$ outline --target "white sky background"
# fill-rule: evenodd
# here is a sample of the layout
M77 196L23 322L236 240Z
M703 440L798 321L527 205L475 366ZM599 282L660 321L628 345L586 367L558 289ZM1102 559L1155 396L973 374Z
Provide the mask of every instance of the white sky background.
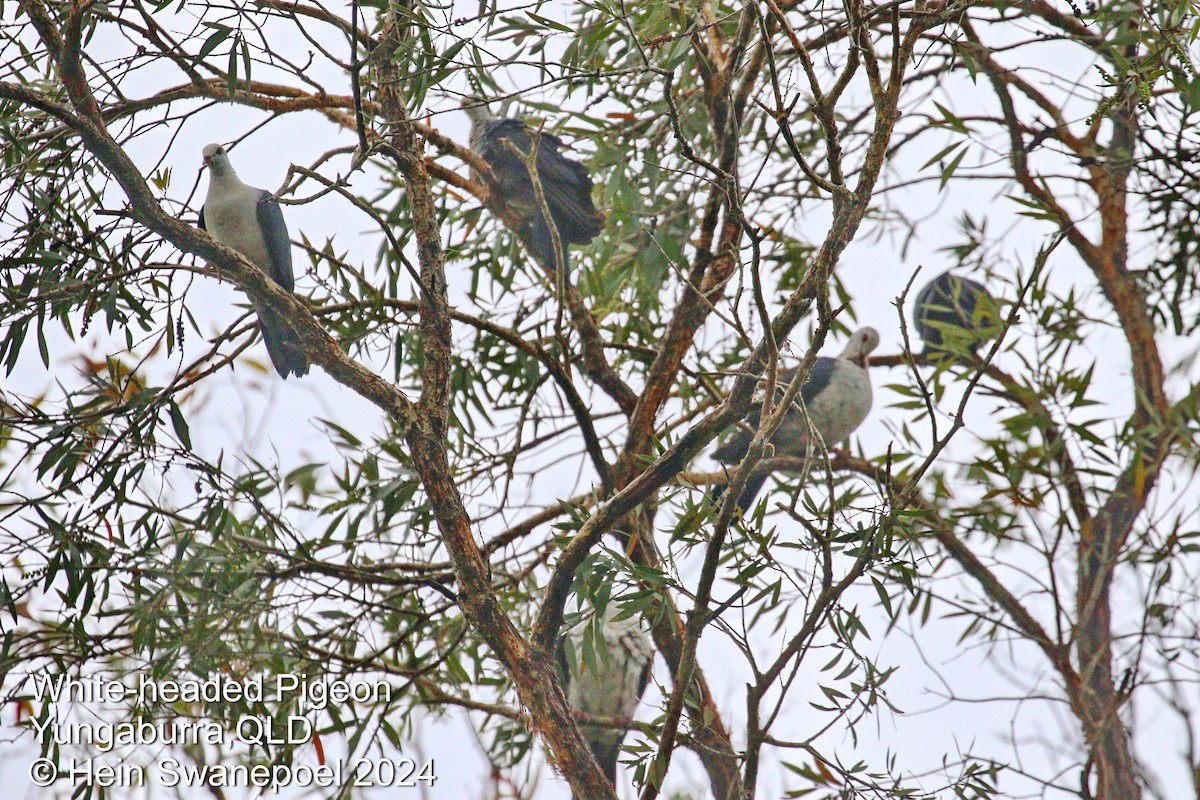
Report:
M859 643L884 666L901 667L887 686L889 699L908 714L901 716L882 711L859 730L860 740L825 736L821 747L849 764L860 758L878 766L892 753L913 773L936 769L943 757L970 750L1042 776L1077 759L1079 732L1073 716L1031 695L1057 693L1043 656L1025 643L988 650L958 640L960 622L936 620L910 637L908 620L886 637L881 616L869 624L873 641ZM379 410L314 369L307 378L284 381L241 364L205 383L203 410L189 408L193 444L203 458L254 457L287 472L304 463L336 460L317 419L329 419L366 439L383 425ZM989 231L1006 231L998 260L1028 270L1050 227L1017 216L1009 184L954 185L940 195L935 181L878 195L878 204L896 204L912 217L928 217L902 258L900 241L888 235L875 241L866 226L841 261L838 273L852 295L858 321L876 326L883 337L879 353L895 353L901 345L894 303L918 265L924 268L913 289L952 264L940 248L962 241L957 222L963 209L990 218ZM275 119L234 148L230 157L244 182L274 191L281 185L289 163L306 166L332 148L353 145L353 136L315 114L292 114ZM147 173L160 161L174 170L168 197L174 202L188 201L204 143L237 139L268 116L233 104L215 104L182 125L168 125L138 139L128 152ZM437 760L439 780L429 798L482 798L487 766L454 710L444 720L423 725L416 738L422 755ZM283 209L294 241L303 233L318 246L328 237L365 267L373 265L380 235L369 231L370 222L332 194ZM1094 360L1098 375L1092 395L1106 404L1091 416L1121 419L1131 409L1128 350L1118 330L1094 325L1077 355L1080 365ZM1174 795L1191 785L1177 748L1161 743L1180 741L1180 725L1159 705L1138 701L1139 756L1156 769ZM30 396L74 380L73 346L64 338L55 343L49 370L30 348L4 387ZM727 642L709 632L702 643L701 662L734 732L744 717L744 675L713 666L727 662ZM901 374L875 371L876 407L854 440L868 457L885 451L905 414L887 408L896 398L883 385L904 380ZM188 290L188 308L223 331L246 298L229 285L199 276ZM534 505L578 494L591 484L591 469L543 469L530 481L530 500ZM0 780L21 787L32 749L28 740L11 743L12 708L0 712ZM950 462L973 453L976 435L994 430L993 400L979 395L972 402L968 425L944 456ZM1052 287L1096 293L1093 281L1064 243L1050 261ZM1047 45L1025 56L1022 68L1079 78L1085 86L1098 85L1099 76L1087 67L1063 68L1062 49ZM959 77L942 87L937 100L962 115L982 112L978 98L991 99L990 90ZM884 187L938 174L936 164L920 174L921 163L943 145L930 135L921 158L914 149L889 168ZM780 738L810 736L819 720L798 689L791 693L795 719L780 723ZM1007 141L995 138L978 141L963 166L997 166L984 172L1003 172ZM1199 524L1194 482L1180 475L1164 481L1159 511L1172 502L1187 503ZM815 244L823 237L828 214L811 200L798 208L797 230ZM699 790L705 779L694 756L678 753L668 786ZM446 98L432 124L458 141L467 141L467 118ZM346 76L318 63L308 75L334 92L350 93ZM471 264L447 264L452 296L465 304ZM569 795L542 764L529 766L544 778L536 797L551 800ZM110 351L102 324L93 324L84 347L94 357ZM156 90L164 76L143 73L127 87L131 97ZM759 796L773 797L783 785L778 768L766 767ZM875 616L873 590L866 583L852 599L867 619ZM1167 339L1163 352L1168 368L1196 345ZM1009 774L1001 782L1002 795L1017 797L1033 785ZM151 375L165 380L180 362L160 358L147 364ZM371 174L353 175L351 189L366 196L378 188ZM302 294L314 278L303 274L309 260L296 248L297 288ZM193 220L208 183L202 176L186 217ZM566 4L555 2L538 13L564 21ZM704 347L719 346L721 333L711 327L699 338ZM792 338L795 353L803 353L808 329L801 325ZM1079 98L1074 119L1081 119L1095 107L1090 97ZM1078 775L1068 772L1058 777L1065 790L1078 789ZM477 3L458 3L450 17L474 14ZM1002 353L998 366L1015 371L1020 365ZM814 687L822 658L808 659ZM664 509L659 528L668 531L675 520ZM830 338L825 352L839 352L844 342ZM946 703L945 695L990 702ZM1034 157L1051 163L1056 157L1044 147ZM188 342L184 363L202 350ZM1149 257L1149 238L1144 249L1134 251L1134 260ZM997 294L1014 297L1012 287L992 286ZM1026 322L1009 336L1028 335L1032 327ZM656 665L656 680L668 678L661 659ZM1031 354L1036 345L1032 336L1019 347ZM261 342L250 353L266 364ZM947 413L957 406L952 395L941 406ZM303 61L304 45L296 40L295 59ZM1071 174L1072 164L1057 163L1054 170ZM703 457L695 466L708 470L713 462ZM1167 384L1177 398L1181 380ZM338 744L326 740L327 753L334 754ZM31 788L21 796L40 797L40 790ZM345 172L347 158L332 163ZM1091 308L1105 313L1097 296ZM1122 588L1136 598L1138 586ZM162 251L163 260L182 257ZM375 367L390 376L381 360Z

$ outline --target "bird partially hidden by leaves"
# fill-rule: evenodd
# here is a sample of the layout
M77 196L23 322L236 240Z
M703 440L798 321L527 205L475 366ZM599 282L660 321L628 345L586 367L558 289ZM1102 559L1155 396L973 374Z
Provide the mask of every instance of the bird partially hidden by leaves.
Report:
M873 327L864 327L854 333L839 357L818 357L792 404L769 440L773 453L769 449L766 456L807 458L809 466L814 459L844 440L865 420L873 404L872 389L868 369L868 358L879 342L879 333ZM745 419L715 450L714 459L728 465L736 464L744 458L761 422L762 403L758 402ZM770 474L756 472L750 476L737 502L743 512L751 507ZM777 403L781 401L787 387L795 377L798 366L781 373L777 382ZM723 485L713 493L718 499L725 491Z
M982 283L946 271L927 283L917 295L912 314L917 333L924 343L923 356L937 358L941 356L966 353L977 358L979 348L999 335L1000 321L999 304Z
M547 269L556 269L560 261L564 277L569 280L570 270L567 247L590 243L604 227L604 216L596 211L592 197L593 183L586 167L579 161L563 156L564 145L559 138L547 132L531 130L523 121L513 118L494 118L486 103L472 101L464 107L472 123L470 146L491 168L489 187L494 196L514 210L528 230L536 257ZM522 157L528 158L533 151L535 138L538 146L533 164L549 213L548 221L537 198L529 169ZM557 231L561 247L556 249L550 225L551 221Z
M290 293L295 289L289 235L279 203L270 192L243 184L232 166L225 148L218 144L209 144L203 148L203 159L210 172L208 192L197 223L217 241L237 251L266 273L280 286ZM309 359L296 332L285 318L251 297L251 302L257 314L267 352L278 374L285 379L291 375L304 376L310 369Z
M616 609L610 608L594 647L587 643L588 620L582 621L568 629L559 640L556 655L564 681L568 701L574 710L592 717L627 719L632 717L649 682L654 653L653 644L638 615L616 620ZM605 775L615 786L619 753L626 732L620 729L585 726L583 732L595 759Z

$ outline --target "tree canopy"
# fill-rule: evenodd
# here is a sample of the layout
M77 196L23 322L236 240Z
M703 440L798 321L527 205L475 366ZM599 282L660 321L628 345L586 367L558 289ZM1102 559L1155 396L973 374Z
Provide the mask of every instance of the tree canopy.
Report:
M237 796L209 779L164 783L163 758L197 766L315 767L354 757L436 762L444 796L529 797L620 797L1175 797L1198 789L1197 440L1200 194L1196 4L1056 1L451 3L260 0L244 4L20 0L0 7L0 365L0 683L19 786L41 757L60 796L127 796L69 767L89 743L47 732L81 718L154 726L159 744L115 743L96 760L147 767L153 794ZM569 277L540 255L527 219L468 145L465 104L479 97L562 146L590 172L603 231L570 251ZM849 447L822 449L809 464L767 444L815 362L868 323L883 336L871 363L875 408ZM206 186L200 147L222 142L244 182L272 191L289 223L297 281L294 294L195 225ZM554 653L567 629L586 630L572 659L594 666L607 658L601 627L615 615L653 634L651 686L633 720L573 714ZM995 339L924 356L909 312L921 287L949 267L995 295ZM295 677L299 685L348 687L328 704L289 690L265 697L48 697L41 677L201 686ZM288 322L314 370L280 383L265 358L254 308ZM587 730L629 729L616 788L590 755ZM711 447L750 414L754 435L740 464L717 465ZM298 737L243 737L247 719L287 724L302 719ZM332 786L281 787L325 797L371 796L347 774ZM161 741L165 730L212 723L220 741ZM738 510L740 488L766 470L772 475L753 508ZM478 738L476 762L446 741L447 725Z

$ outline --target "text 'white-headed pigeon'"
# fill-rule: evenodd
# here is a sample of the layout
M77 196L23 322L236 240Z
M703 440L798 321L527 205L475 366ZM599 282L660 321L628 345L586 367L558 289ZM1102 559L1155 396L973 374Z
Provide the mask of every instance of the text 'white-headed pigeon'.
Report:
M290 292L294 289L290 239L279 203L269 191L248 186L239 179L223 146L209 143L203 150L204 163L210 170L209 186L198 224L219 242L237 251L265 272L280 286ZM296 333L284 317L255 301L252 296L251 301L258 315L264 343L276 371L285 379L290 375L303 376L309 371L309 361Z

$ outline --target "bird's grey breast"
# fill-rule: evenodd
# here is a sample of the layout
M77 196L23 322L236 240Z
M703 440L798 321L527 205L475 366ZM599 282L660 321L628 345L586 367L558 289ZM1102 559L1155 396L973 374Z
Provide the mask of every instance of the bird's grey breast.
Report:
M653 646L645 632L640 629L639 617L619 621L605 624L604 637L607 654L598 654L597 662L584 667L581 663L581 672L570 684L568 698L573 707L590 715L631 717L640 699L640 683L644 669L653 656ZM619 741L624 736L619 732L612 732L614 740ZM575 653L582 659L582 646L578 646Z
M844 359L834 359L833 370L827 387L810 401L808 407L809 416L824 442L825 447L831 448L848 437L865 419L872 407L872 391L868 370Z
M243 184L220 186L215 181L210 184L204 207L205 226L214 239L238 251L262 269L270 273L270 260L266 243L258 223L257 208L260 190Z

